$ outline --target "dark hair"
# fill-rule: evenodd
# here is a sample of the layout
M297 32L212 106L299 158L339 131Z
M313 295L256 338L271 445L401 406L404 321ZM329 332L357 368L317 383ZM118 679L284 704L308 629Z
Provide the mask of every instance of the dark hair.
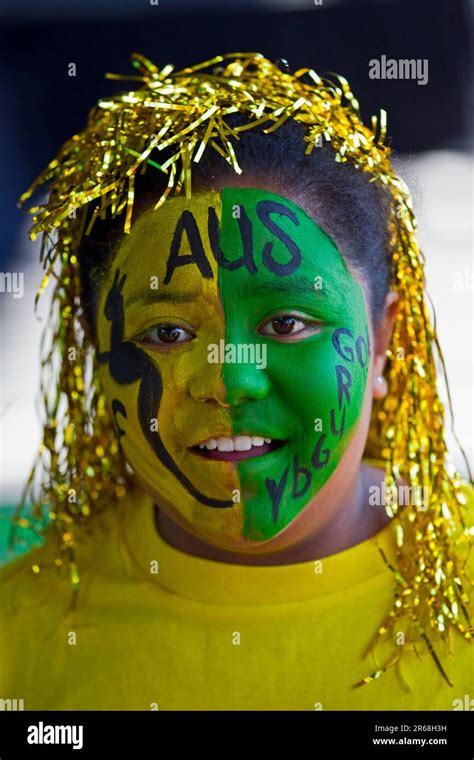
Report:
M360 273L369 286L371 315L374 323L378 322L383 313L385 298L390 286L391 264L389 252L389 238L388 219L390 208L390 197L379 183L374 183L369 175L357 169L349 162L336 162L334 151L326 145L314 148L311 154L305 155L307 144L303 139L305 132L302 126L289 118L285 123L273 132L266 134L259 128L243 131L239 139L231 138L243 177L265 178L277 192L284 193L290 191L298 197L298 203L332 239L348 262ZM123 238L123 214L115 219L97 219L90 235L85 237L79 249L82 289L82 303L91 332L95 333L95 317L98 287L102 278L110 266L118 246ZM192 165L192 192L219 186L237 177L234 170L213 148L207 148L199 162ZM136 177L132 224L140 214L156 202L166 185L166 175L153 167L148 167L145 173ZM166 150L159 152L155 150L150 157L158 163L163 163L169 155ZM246 120L241 114L231 114L226 121L234 127Z

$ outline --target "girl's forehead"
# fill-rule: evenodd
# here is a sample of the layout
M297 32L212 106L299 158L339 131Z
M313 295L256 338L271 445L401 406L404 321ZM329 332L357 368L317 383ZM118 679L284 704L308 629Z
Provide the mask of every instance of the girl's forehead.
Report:
M150 208L139 218L119 250L115 265L127 271L126 291L143 288L144 282L156 278L161 289L201 288L199 283L216 287L224 283L235 286L234 296L242 297L249 291L254 297L264 285L269 290L302 292L306 287L308 294L342 307L341 301L354 286L355 280L336 245L308 214L292 200L266 189L230 186L215 190L197 192L190 198L179 196L170 198L158 209Z
M127 253L139 246L151 244L156 248L157 243L169 244L169 238L181 233L181 228L184 224L184 234L189 237L190 225L197 227L202 238L207 234L209 227L210 208L218 222L220 231L225 227L227 232L239 233L246 225L255 237L263 232L267 237L286 238L297 236L301 237L313 232L324 234L299 198L289 197L266 187L233 184L217 189L203 189L195 191L189 199L182 195L169 197L158 209L151 206L144 211L133 224L130 233L124 236L119 250ZM279 225L287 229L279 232Z
M194 216L199 224L207 224L208 212L210 206L214 208L220 221L225 207L229 205L242 204L250 207L254 206L266 196L273 198L287 207L293 206L297 213L309 215L306 204L299 194L289 192L285 194L272 184L254 179L249 179L244 182L242 177L236 179L217 188L201 188L193 191L191 197L187 198L183 194L170 196L158 209L152 205L142 212L132 226L130 233L124 239L122 247L146 236L155 231L160 230L165 233L175 228L177 222L184 212L188 212ZM238 218L238 213L235 209L231 209L233 218Z

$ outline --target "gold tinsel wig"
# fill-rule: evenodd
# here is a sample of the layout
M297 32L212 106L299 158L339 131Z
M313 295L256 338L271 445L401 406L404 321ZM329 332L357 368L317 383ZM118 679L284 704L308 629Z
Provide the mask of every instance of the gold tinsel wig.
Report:
M384 186L391 200L390 227L391 288L399 294L399 306L386 368L388 394L374 403L365 455L386 461L386 490L403 481L415 496L410 505L400 509L396 499L386 508L393 521L397 547L397 563L389 564L394 580L393 607L377 632L370 648L383 641L391 643L402 625L408 645L426 647L449 684L436 651L436 642L443 639L449 650L449 636L454 630L467 639L471 637L465 565L471 531L464 524L466 498L463 482L446 457L444 408L438 395L435 356L445 370L424 292L424 260L416 240L416 223L407 186L393 173L385 140L385 112L368 127L362 123L357 102L343 77L321 78L307 67L290 74L258 53L234 53L217 57L179 71L167 64L162 70L140 54L131 55L135 76L106 75L109 79L133 80L137 88L100 100L90 112L86 127L63 145L56 156L20 200L21 205L41 184L50 183L48 203L29 209L34 214L31 239L42 233L41 259L45 272L37 299L50 279L53 283L52 305L43 348L41 392L44 406L43 439L14 522L13 541L25 526L41 533L52 521L58 546L56 566L67 568L75 593L80 582L75 539L78 526L86 524L99 508L122 497L131 483L99 380L93 346L83 328L78 247L98 218L123 216L125 235L131 229L135 177L146 170L165 172L168 182L155 208L163 204L170 193L191 194L192 168L205 151L217 151L239 174L241 170L230 137L238 142L239 133L263 125L265 134L276 130L289 118L304 126L307 155L323 140L334 152L336 162L348 162ZM404 646L394 646L392 655L361 683L372 681L399 659ZM225 118L236 111L248 119L238 127L230 127ZM166 148L172 153L161 165L149 157ZM428 492L428 504L416 496Z

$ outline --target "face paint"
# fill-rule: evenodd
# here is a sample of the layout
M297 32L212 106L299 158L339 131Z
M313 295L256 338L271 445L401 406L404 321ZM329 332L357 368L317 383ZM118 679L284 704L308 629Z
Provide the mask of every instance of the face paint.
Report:
M239 235L233 216L238 208L245 209L253 235L252 247L259 257L257 275L248 267L220 268L219 281L226 322L226 341L234 343L256 340L256 328L278 314L291 314L296 311L319 325L313 334L296 342L284 342L276 336L259 336L267 345L267 365L264 371L249 365L224 365L223 376L236 435L247 429L262 430L269 437L285 441L285 445L264 456L238 462L237 467L244 506L244 535L256 540L270 538L287 526L321 488L338 465L347 447L362 408L369 358L368 322L363 289L350 273L336 246L296 204L266 191L246 189L223 189L221 247L225 251L240 250Z
M192 199L174 198L159 209L142 215L119 250L111 274L102 289L98 317L99 358L103 381L125 456L144 486L204 538L228 546L269 539L288 525L321 488L338 465L354 431L362 407L369 357L367 313L362 288L350 273L336 247L303 210L289 200L265 190L227 188L222 191L194 195ZM208 439L235 435L271 438L271 445L251 449L250 456L202 451L196 445ZM290 314L306 326L301 340L274 332L276 327L292 325ZM225 363L212 362L210 347L225 347ZM252 356L265 356L264 364L247 359Z
M218 294L217 265L205 237L208 204L220 211L220 198L216 192L203 197L195 196L191 205L181 198L174 199L162 209L143 214L118 252L109 278L102 288L98 317L99 359L105 391L115 418L122 448L128 462L141 482L159 500L175 510L202 535L217 534L224 538L242 534L242 505L231 500L239 486L237 472L226 463L205 462L189 448L208 437L216 430L231 431L229 412L217 402L225 396L219 365L209 365L207 345L224 338L224 317ZM171 346L171 350L160 352L145 338L157 324L177 324L196 335L195 340ZM216 398L210 409L198 399ZM196 240L202 241L202 250L197 251ZM172 277L172 284L164 284Z

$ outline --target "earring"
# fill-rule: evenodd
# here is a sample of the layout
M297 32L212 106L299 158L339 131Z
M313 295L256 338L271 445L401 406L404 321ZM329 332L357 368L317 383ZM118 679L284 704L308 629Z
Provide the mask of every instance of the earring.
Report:
M383 384L385 381L385 379L383 375L378 375L376 378L376 382L380 384Z

